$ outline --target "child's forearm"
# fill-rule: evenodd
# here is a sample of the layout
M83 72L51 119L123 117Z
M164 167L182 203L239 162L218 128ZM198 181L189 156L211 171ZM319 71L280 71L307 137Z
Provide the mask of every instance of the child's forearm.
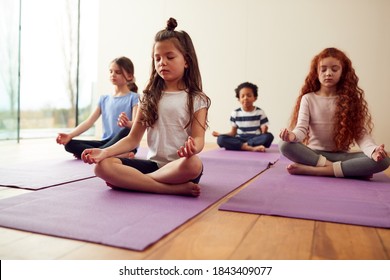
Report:
M197 137L193 138L195 149L195 153L197 154L201 152L203 150L205 141L204 142L204 137Z
M107 153L108 157L119 155L134 149L138 146L134 142L134 140L128 137L125 137L113 145L106 148L105 149Z
M73 138L80 135L92 127L92 126L93 125L86 121L80 123L76 128L72 130L69 134L70 137Z

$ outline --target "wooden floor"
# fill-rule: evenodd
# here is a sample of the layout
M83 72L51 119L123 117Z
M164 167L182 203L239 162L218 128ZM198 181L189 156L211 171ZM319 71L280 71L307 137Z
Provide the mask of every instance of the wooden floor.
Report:
M0 228L0 259L89 259L93 260L98 259L167 259L217 260L233 259L238 260L255 259L282 260L339 259L358 260L379 259L390 259L390 230L367 227L270 216L219 211L218 206L234 194L247 186L246 184L227 196L144 251L140 252L73 240L59 238L4 228ZM32 162L38 158L43 159L52 157L52 153L63 153L62 147L55 144L53 139L47 140L22 140L20 144L5 142L0 142L1 167L10 163L27 162ZM0 188L0 199L18 195L28 191L15 189ZM206 149L216 148L216 144L207 144ZM385 172L390 176L390 169Z

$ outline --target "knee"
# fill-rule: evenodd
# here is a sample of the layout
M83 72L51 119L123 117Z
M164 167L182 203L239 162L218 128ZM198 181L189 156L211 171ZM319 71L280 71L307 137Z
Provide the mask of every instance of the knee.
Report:
M73 152L74 150L74 140L70 140L67 144L64 145L65 150L68 152Z
M267 135L265 143L265 147L268 148L270 147L274 139L274 138L273 134L269 133L266 133L266 137Z
M220 147L224 147L224 142L225 136L223 135L219 135L217 139L217 143Z
M113 158L106 158L95 165L94 172L96 176L101 178L105 178L109 175L113 165L116 162L114 161L119 159Z
M290 150L291 143L290 142L280 141L278 144L280 152L284 155Z
M198 156L192 156L192 157L185 160L183 166L182 165L183 172L185 172L190 180L198 176L202 170L203 165L202 162Z
M382 170L383 171L387 169L388 167L389 169L390 163L390 158L388 157L378 162L378 164Z

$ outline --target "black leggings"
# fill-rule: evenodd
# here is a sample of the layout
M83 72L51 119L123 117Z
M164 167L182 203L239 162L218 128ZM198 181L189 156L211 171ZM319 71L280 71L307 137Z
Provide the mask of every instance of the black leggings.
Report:
M91 148L100 148L102 149L111 146L120 140L128 135L130 131L130 129L126 128L122 128L114 137L110 139L104 140L73 140L73 139L68 143L65 146L65 150L68 152L73 154L76 158L80 159L81 157L82 152L86 149ZM136 153L138 149L134 149L132 152Z
M119 158L122 162L122 164L128 166L132 167L145 174L151 173L159 169L159 168L156 162L150 160L136 159L123 158ZM199 176L189 181L198 184L203 174L203 168L202 166L202 171Z

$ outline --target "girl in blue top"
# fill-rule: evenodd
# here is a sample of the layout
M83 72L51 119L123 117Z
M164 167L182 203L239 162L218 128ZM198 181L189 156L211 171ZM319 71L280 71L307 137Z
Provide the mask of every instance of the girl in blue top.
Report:
M56 139L57 143L65 146L65 150L73 154L76 158L80 159L83 151L88 148L104 148L112 145L127 135L128 135L133 123L137 111L139 98L137 92L138 89L135 83L134 72L134 67L132 61L126 57L119 57L111 62L109 70L110 72L110 80L114 86L114 94L110 95L104 95L100 97L97 107L88 118L77 126L74 130L69 133L59 133ZM101 140L74 140L73 138L87 131L96 121L102 115L103 134ZM135 157L136 148L120 155L124 157Z

